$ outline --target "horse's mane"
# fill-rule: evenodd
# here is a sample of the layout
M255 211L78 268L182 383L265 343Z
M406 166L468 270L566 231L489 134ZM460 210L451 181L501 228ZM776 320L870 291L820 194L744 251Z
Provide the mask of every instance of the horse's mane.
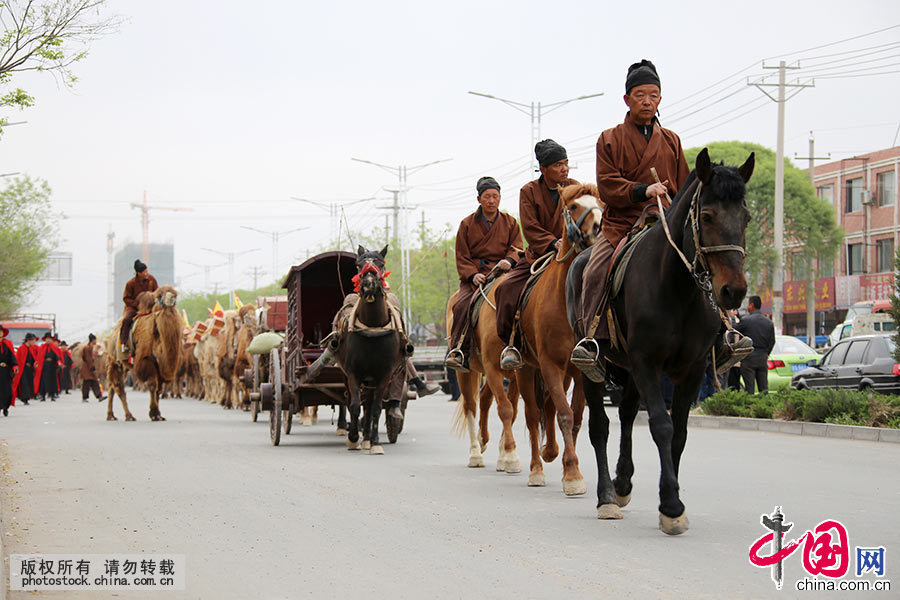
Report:
M713 173L710 184L714 197L718 199L740 201L744 199L746 187L737 167L724 165L724 163L713 165ZM670 211L674 208L687 191L697 179L696 170L692 168L685 182L681 187L672 201Z

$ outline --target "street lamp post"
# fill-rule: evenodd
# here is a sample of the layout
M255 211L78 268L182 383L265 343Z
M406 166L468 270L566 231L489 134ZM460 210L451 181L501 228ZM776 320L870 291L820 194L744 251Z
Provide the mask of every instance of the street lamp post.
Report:
M548 104L543 104L539 101L528 104L502 98L493 95L472 91L468 91L469 94L499 101L524 114L530 117L531 123L531 150L529 151L532 156L530 163L532 170L536 170L536 160L533 155L533 149L536 144L541 139L541 120L542 116L570 103L581 100L598 97L604 95L604 92L585 95L569 99Z

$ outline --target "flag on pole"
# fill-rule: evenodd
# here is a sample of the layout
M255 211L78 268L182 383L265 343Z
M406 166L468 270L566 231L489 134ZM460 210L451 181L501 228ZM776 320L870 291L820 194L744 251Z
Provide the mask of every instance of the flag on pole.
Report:
M224 309L220 304L217 299L211 313L214 317L215 316L217 315L224 316Z
M233 291L233 300L236 308L239 310L242 308L243 304L240 299L236 291Z

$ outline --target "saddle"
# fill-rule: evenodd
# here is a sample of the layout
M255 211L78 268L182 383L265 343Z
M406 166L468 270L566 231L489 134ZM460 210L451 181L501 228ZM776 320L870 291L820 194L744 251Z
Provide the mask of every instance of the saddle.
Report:
M552 250L539 258L532 264L531 273L520 293L513 322L512 334L508 343L512 347L518 334L523 351L526 344L524 336L520 335L519 325L520 317L526 306L535 287L543 274L547 269L556 255L556 251Z

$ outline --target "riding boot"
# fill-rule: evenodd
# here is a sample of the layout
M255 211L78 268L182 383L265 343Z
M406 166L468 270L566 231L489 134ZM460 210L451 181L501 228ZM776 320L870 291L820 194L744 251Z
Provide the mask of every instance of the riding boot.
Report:
M436 384L428 384L419 377L414 377L408 381L416 388L417 397L422 397L430 395L440 391L440 386Z
M607 339L584 338L576 344L570 356L570 362L582 371L585 376L592 381L598 383L605 381L606 377L606 369L604 357L606 352L610 347L610 341Z
M521 354L514 346L509 345L502 350L500 358L500 366L502 370L515 370L519 369L523 366L523 362Z
M754 351L752 339L743 335L739 332L733 329L720 333L717 339L714 348L714 353L716 370L716 374L722 374L728 371L732 367Z
M400 400L391 400L388 404L387 415L393 419L402 421L405 418L400 407Z
M445 367L450 368L458 372L465 373L469 372L468 362L464 354L460 348L454 348L450 350L445 358L444 363Z

